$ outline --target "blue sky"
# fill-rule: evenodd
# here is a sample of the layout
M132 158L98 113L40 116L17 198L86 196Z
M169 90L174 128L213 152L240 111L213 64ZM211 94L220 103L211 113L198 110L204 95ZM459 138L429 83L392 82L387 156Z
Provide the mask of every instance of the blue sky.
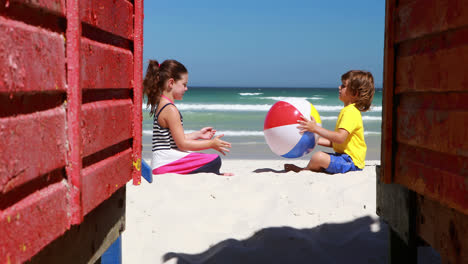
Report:
M374 75L376 87L382 87L385 13L385 0L330 0L326 1L306 0L271 1L261 0L238 0L234 1L212 0L147 0L144 4L144 72L149 59L156 59L160 62L166 59L175 59L183 63L189 71L189 86L285 87L336 87L340 82L340 75L351 69L361 69L371 71Z

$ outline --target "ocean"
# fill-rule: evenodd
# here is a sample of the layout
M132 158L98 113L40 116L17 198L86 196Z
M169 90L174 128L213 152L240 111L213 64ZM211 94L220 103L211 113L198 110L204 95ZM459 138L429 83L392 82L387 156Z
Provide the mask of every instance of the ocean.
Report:
M182 100L174 102L184 118L184 129L186 133L196 131L206 126L212 126L221 134L225 135L222 139L231 143L232 147L227 155L221 158L228 159L278 159L291 160L275 155L266 143L263 132L263 126L266 114L270 108L275 102L288 98L304 98L314 105L320 115L323 127L333 131L339 114L344 105L338 98L338 88L264 88L202 87L189 87ZM377 89L373 101L371 109L366 112L362 113L366 141L368 149L366 157L367 160L380 160L381 129L382 111L382 89ZM143 159L151 159L152 118L150 116L145 102L143 106ZM329 152L333 150L318 145L312 152L298 159L310 159L312 153L319 150ZM205 153L219 153L213 150L206 150Z

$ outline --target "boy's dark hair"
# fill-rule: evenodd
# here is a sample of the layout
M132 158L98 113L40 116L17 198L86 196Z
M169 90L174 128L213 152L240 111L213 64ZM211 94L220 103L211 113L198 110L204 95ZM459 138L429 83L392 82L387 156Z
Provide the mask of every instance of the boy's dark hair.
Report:
M157 60L150 60L147 69L145 78L143 82L143 94L147 96L148 100L147 103L147 107L151 106L150 116L154 115L160 98L162 94L164 85L166 81L172 78L175 81L181 80L183 74L189 73L188 72L185 66L179 62L175 60L165 60L163 63L159 64Z
M362 112L369 110L372 102L375 91L374 83L374 79L371 73L366 71L356 70L350 70L341 76L342 83L346 82L348 91L354 96L357 96L357 99L355 103L356 108Z

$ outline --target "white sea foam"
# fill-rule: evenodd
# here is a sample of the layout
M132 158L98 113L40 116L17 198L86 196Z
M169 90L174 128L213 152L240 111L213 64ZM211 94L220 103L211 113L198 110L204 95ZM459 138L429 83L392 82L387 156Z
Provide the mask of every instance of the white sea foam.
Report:
M239 95L244 96L252 96L264 94L262 93L239 93Z
M314 100L320 100L324 98L322 97L260 97L257 99L264 99L280 101L288 99L297 99Z
M223 134L226 136L236 137L241 136L262 136L263 138L264 134L263 131L232 131L228 130L226 131L217 131L217 135L219 135ZM366 131L365 130L364 135L380 135L381 133L382 132L370 131ZM146 135L151 136L152 134L152 130L143 130L143 134ZM194 130L186 130L183 132L187 133L191 133L196 131Z
M180 110L200 110L221 111L268 111L271 107L271 105L267 104L187 104L181 103L183 104L176 104L177 108Z
M217 131L216 135L220 135L223 134L226 136L263 136L263 131L241 131L243 130L237 131L232 131L229 130L225 131ZM152 130L143 130L143 134L151 136L152 134ZM195 130L184 130L185 133L190 133L195 132Z
M177 108L182 111L235 111L248 111L267 112L271 108L272 104L198 104L176 103ZM324 112L338 112L344 107L341 105L313 105L319 113ZM370 112L381 112L382 108L381 106L371 107ZM143 110L148 111L145 104L143 107Z
M336 116L320 116L321 120L337 120L338 117Z
M364 135L381 135L381 132L371 131L366 131L365 130Z

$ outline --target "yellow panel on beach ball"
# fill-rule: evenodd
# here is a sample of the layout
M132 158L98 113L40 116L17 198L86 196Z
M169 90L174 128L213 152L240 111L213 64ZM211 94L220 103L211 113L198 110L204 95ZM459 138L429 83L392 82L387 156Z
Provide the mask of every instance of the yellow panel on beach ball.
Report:
M322 123L321 120L320 116L318 112L314 106L312 105L314 104L310 104L311 108L310 115L314 118L316 122L321 124Z

